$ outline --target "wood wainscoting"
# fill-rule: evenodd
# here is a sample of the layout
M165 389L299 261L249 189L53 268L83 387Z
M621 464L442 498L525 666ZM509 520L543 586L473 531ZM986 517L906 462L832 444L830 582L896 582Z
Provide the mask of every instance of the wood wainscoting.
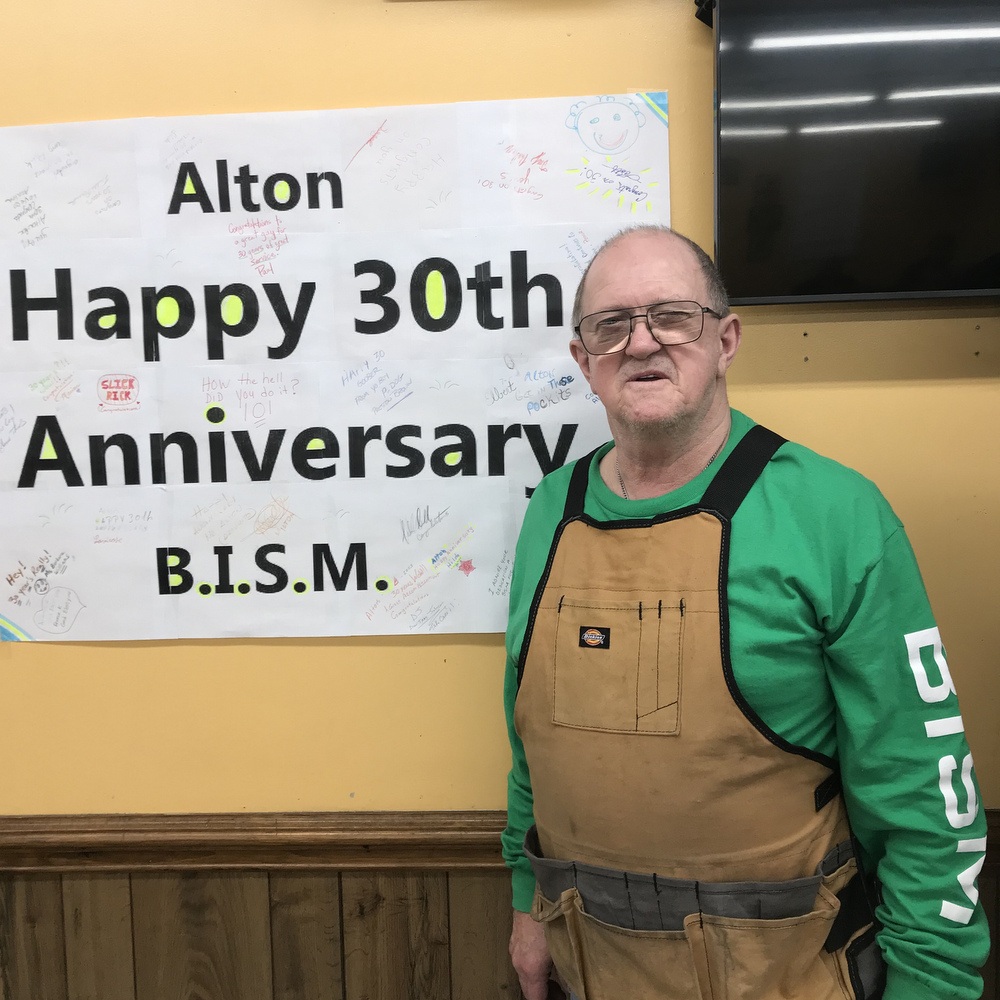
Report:
M0 817L0 1000L485 1000L521 998L506 952L511 919L509 881L498 847L504 812L426 812L420 813L254 814L187 816L104 816Z
M498 850L503 812L427 812L417 813L253 814L186 816L86 816L0 817L0 1000L519 1000L520 992L508 962L506 945L510 926L509 881ZM989 856L978 884L995 935L1000 912L1000 861L995 860L1000 811L991 811ZM985 998L1000 1000L995 959L985 969Z

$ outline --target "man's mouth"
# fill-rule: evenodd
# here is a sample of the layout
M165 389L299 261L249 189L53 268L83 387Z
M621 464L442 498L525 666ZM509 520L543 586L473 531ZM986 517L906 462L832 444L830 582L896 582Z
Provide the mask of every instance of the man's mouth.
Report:
M650 382L664 379L666 376L659 372L643 372L631 377L628 381Z

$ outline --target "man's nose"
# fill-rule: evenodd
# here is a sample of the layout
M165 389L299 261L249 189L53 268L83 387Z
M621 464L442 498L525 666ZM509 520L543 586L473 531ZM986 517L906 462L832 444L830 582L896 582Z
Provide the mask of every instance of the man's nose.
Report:
M661 345L653 335L649 326L647 314L638 314L631 317L632 330L626 352L638 356L648 356L660 349Z

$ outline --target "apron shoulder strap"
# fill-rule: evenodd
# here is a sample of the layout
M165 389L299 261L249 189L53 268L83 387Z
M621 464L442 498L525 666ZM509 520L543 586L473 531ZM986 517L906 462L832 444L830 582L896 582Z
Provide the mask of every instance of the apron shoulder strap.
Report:
M730 520L774 453L787 440L762 425L755 425L749 430L726 460L708 487L698 506L718 513ZM575 462L568 487L563 514L563 522L582 515L591 464L599 448Z
M564 522L583 514L585 497L592 461L601 445L587 455L577 460L572 471L562 518Z
M773 455L786 439L765 427L756 424L750 429L733 450L709 485L698 506L702 509L715 511L727 519L731 519Z

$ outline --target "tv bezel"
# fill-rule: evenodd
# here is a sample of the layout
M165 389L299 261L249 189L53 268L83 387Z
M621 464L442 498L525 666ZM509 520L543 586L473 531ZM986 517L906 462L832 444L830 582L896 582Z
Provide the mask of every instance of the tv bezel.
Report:
M760 295L729 294L732 305L791 305L802 303L907 301L912 302L935 300L991 300L1000 298L1000 273L998 273L996 287L928 289L899 291L877 291ZM713 150L713 197L714 201L713 222L714 254L716 262L720 257L721 145L721 125L720 104L723 98L719 84L722 34L721 29L723 0L715 7L714 40ZM1000 164L997 164L998 182L1000 186ZM1000 250L1000 230L997 237ZM996 19L1000 23L1000 13Z

